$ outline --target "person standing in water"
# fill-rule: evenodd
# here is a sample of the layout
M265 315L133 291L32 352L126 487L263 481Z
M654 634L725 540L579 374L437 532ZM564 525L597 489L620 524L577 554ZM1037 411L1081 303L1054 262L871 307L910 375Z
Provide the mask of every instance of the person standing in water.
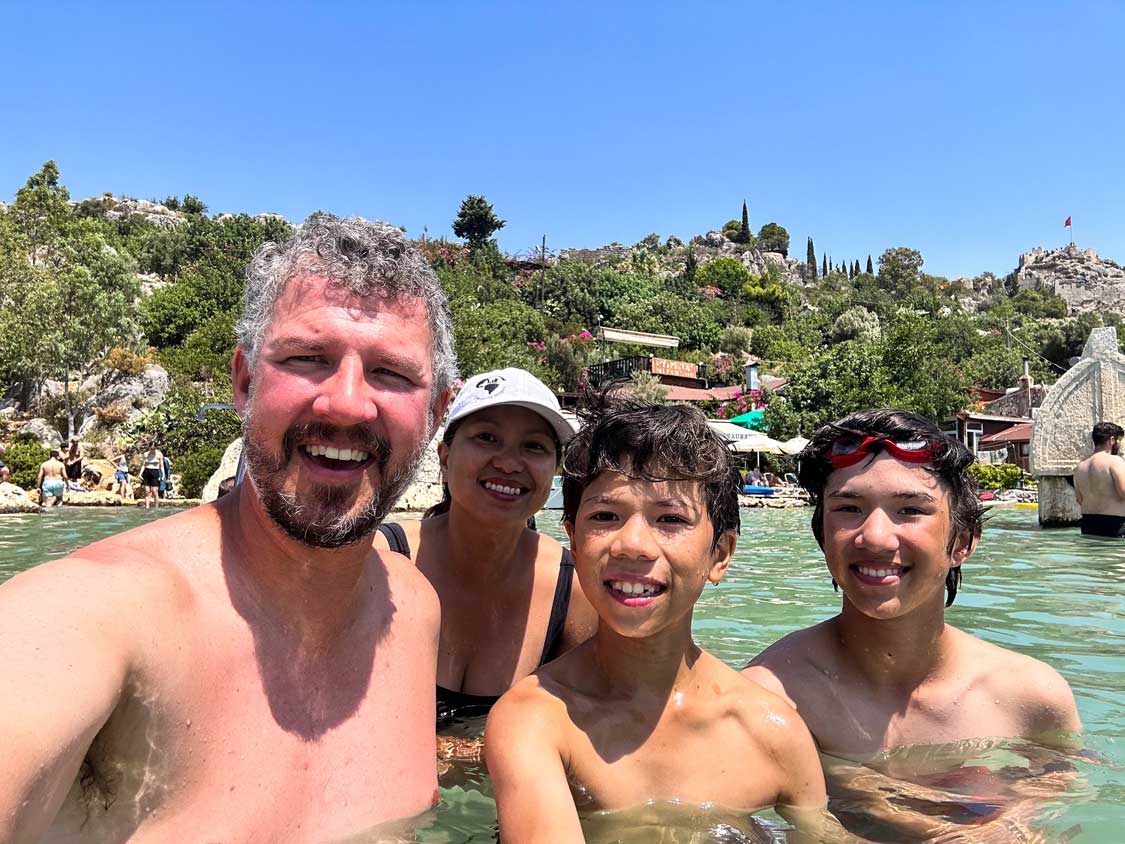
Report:
M144 494L145 508L154 507L159 507L159 491L164 475L164 458L162 453L154 441L149 447L144 456L141 477Z
M527 371L511 367L470 377L452 404L438 451L444 484L443 499L423 520L382 525L375 544L413 558L435 589L443 607L437 681L437 722L441 728L468 717L483 716L512 684L592 635L596 616L576 580L570 552L553 539L528 528L527 521L545 505L564 444L574 434L551 390Z
M706 583L719 584L733 556L739 524L738 473L733 456L697 409L651 404L604 395L590 398L584 425L567 450L563 465L564 520L580 581L600 620L594 637L518 683L494 706L486 726L485 753L496 796L501 840L532 844L576 844L584 840L579 811L613 811L655 802L717 805L749 813L771 805L800 828L821 823L826 790L810 732L783 699L751 682L697 646L692 637L693 608Z
M84 453L77 436L73 436L70 440L68 449L63 459L64 464L66 468L66 474L68 481L77 483L81 480L83 467Z
M456 371L448 302L433 271L397 228L318 214L285 244L265 243L250 262L231 383L248 459L248 477L223 499L135 528L19 574L0 586L0 842L253 841L309 844L350 839L385 822L417 815L438 801L433 710L440 608L430 585L406 558L371 549L372 533L407 486L445 408Z
M44 506L58 506L63 503L66 484L66 468L57 449L52 449L49 454L49 458L40 465L36 481L36 486L40 492L40 503Z
M815 626L792 633L765 650L743 671L745 676L786 697L803 717L823 754L858 761L889 749L912 745L936 745L971 739L1026 737L1047 743L1065 743L1082 728L1068 683L1047 664L981 640L945 623L945 608L955 601L964 564L975 550L982 530L982 510L975 485L966 471L975 459L962 444L943 435L938 427L917 414L890 409L855 412L818 430L800 455L800 482L814 501L812 528L834 583L842 593L841 613ZM882 818L894 825L917 819L925 835L934 834L935 818L918 819L887 800L893 789L884 789ZM829 770L829 792L856 773L856 767L843 766L838 777Z
M1125 429L1113 423L1101 422L1094 426L1091 435L1095 452L1077 465L1073 475L1076 498L1082 512L1081 533L1086 535L1125 538L1125 461L1119 456L1121 439L1125 434Z

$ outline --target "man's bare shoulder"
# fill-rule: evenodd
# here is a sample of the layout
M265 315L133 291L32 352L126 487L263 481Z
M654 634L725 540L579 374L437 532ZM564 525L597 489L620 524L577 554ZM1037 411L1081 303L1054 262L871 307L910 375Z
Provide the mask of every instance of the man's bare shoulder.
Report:
M1029 736L1059 732L1075 733L1080 729L1073 693L1067 681L1050 665L1033 657L1007 649L950 626L949 630L954 635L958 654L957 668L969 677L971 688L981 694L1002 702L1016 714L1022 723L1022 734Z
M830 620L789 634L768 647L751 661L742 672L744 677L780 696L793 706L800 690L809 687L810 683L832 673L832 658L834 638L833 627L834 621Z
M85 613L115 615L122 623L151 611L167 612L169 605L183 605L193 600L193 590L185 572L191 557L176 558L177 549L190 549L193 557L210 542L218 547L218 525L215 516L201 518L194 510L175 515L123 532L76 550L68 555L32 568L13 577L4 587L9 603L46 600L57 607L75 601Z
M437 624L440 619L440 603L437 595L430 582L418 568L413 560L395 552L376 546L374 549L376 558L386 575L390 592L398 599L409 602L410 616Z

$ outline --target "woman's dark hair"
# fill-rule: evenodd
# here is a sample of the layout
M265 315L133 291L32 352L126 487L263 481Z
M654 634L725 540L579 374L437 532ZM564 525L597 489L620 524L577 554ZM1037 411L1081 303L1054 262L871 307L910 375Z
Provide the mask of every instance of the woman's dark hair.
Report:
M896 442L927 441L936 452L934 459L921 467L931 473L948 493L951 530L947 549L951 554L959 536L968 531L973 539L979 538L983 529L984 509L980 503L978 486L966 470L976 459L962 443L947 436L931 421L913 412L891 409L875 409L855 412L818 429L800 454L798 478L801 486L809 492L814 504L812 527L815 536L822 549L824 544L824 507L823 494L829 477L834 470L829 460L834 445L842 439L854 440L869 436L883 437ZM946 580L948 594L946 606L953 605L962 577L961 566L950 568Z
M740 529L737 493L741 486L739 473L732 454L721 437L712 430L701 412L692 407L649 404L637 399L612 385L604 389L584 393L578 413L584 425L567 446L562 463L564 520L574 524L583 492L604 471L618 472L629 478L653 482L680 480L699 481L714 530L712 549L725 531Z
M424 512L423 519L431 518L449 511L451 504L451 497L447 483L442 479L442 499ZM473 413L446 426L443 434L442 441L448 448L451 444L460 425L467 420L472 418ZM552 427L551 434L555 446L556 464L562 459L562 447L557 435ZM534 530L534 515L528 521L528 526Z

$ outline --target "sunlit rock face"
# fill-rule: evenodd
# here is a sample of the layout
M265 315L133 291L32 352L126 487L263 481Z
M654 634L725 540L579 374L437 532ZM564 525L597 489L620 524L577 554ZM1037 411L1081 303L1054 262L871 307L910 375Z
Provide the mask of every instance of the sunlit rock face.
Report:
M1113 261L1099 257L1093 249L1083 250L1072 243L1058 249L1049 250L1038 247L1020 256L1016 279L1019 289L1044 289L1055 293L1065 300L1071 313L1111 310L1125 313L1125 270Z

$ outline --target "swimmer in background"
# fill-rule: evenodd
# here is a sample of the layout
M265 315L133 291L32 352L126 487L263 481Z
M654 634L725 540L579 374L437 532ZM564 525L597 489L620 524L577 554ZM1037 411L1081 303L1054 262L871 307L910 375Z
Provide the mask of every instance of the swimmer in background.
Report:
M1119 456L1120 442L1125 433L1121 426L1108 422L1100 422L1093 427L1091 435L1095 453L1078 464L1073 475L1076 498L1082 512L1081 533L1087 535L1114 537L1125 537L1125 461Z
M579 802L584 812L624 810L653 801L716 805L749 813L771 805L800 827L820 825L826 798L820 764L809 731L782 698L748 681L694 643L691 631L693 608L706 584L720 582L733 556L738 528L737 472L732 455L697 410L678 406L659 406L605 394L587 399L584 426L567 449L563 465L564 520L580 582L600 619L595 636L515 685L492 710L486 727L485 756L496 794L501 840L522 844L582 842Z
M1067 747L1081 727L1071 691L1065 680L1047 664L978 639L945 623L945 608L954 602L961 580L961 566L975 550L982 530L982 510L975 485L965 471L974 459L963 445L942 435L940 429L915 413L887 409L856 412L818 430L800 456L800 482L815 503L812 527L834 582L843 594L841 613L822 623L791 634L768 648L744 670L745 676L788 698L804 719L823 753L845 760L865 760L894 748L981 739L1022 738ZM905 810L903 795L894 793L895 779L872 777L869 769L843 763L835 770L826 765L830 794L855 793L860 779L869 785L865 812L897 830L892 840L924 840L948 830L939 819Z

